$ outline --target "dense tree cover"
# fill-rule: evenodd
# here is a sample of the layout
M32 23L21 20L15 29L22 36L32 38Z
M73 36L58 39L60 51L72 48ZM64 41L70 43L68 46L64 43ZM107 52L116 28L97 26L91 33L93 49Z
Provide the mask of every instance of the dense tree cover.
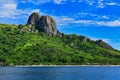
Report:
M112 64L120 64L120 51L114 50L109 50L95 45L95 41L91 41L85 42L87 41L83 40L84 36L80 36L73 34L72 35L62 34L62 36L49 36L43 32L39 32L32 27L33 26L19 25L20 26L14 25L0 24L0 65L36 65L45 64L50 65L52 64L63 65L73 64L71 65L92 64L107 64L105 65Z

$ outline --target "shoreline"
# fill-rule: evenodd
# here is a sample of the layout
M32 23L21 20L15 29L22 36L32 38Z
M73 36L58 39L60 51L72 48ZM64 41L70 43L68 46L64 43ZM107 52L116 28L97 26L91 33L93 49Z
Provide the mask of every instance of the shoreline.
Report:
M81 66L85 67L89 66L93 67L92 66L94 67L95 66L110 66L108 67L118 66L119 68L120 65L14 65L16 66L12 65L14 66L5 66L6 67L83 67ZM4 67L4 66L3 66L3 67Z

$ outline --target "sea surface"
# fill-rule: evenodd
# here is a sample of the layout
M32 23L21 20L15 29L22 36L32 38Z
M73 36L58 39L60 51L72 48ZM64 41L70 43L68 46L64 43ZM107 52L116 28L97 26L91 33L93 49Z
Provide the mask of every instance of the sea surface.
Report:
M42 66L40 67L0 67L0 80L120 80L120 66Z

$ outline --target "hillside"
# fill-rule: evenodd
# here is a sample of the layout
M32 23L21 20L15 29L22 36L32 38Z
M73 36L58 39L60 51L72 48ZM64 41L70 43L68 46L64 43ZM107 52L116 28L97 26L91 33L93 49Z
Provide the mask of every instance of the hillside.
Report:
M20 24L22 25L20 25L0 24L0 65L31 65L50 64L64 65L73 64L71 65L91 64L95 65L98 64L105 65L116 64L120 64L120 51L114 49L108 44L101 40L95 41L92 40L84 36L73 34L69 35L69 34L60 33L57 29L56 31L56 24L54 19L51 18L53 17L47 16L43 16L39 17L38 13L34 13L29 17L28 22L26 25Z

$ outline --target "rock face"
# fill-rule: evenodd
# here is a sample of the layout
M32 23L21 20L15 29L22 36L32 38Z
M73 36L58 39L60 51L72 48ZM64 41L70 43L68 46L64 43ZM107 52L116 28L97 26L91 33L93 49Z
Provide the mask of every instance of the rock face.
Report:
M84 36L82 36L81 41L83 42L87 42L92 41L90 39Z
M35 13L32 13L29 17L27 24L30 24L35 25L39 23L39 20L41 16L40 15L38 12L33 12Z
M56 35L57 34L56 23L54 19L52 17L48 16L41 16L40 20L39 21L39 28L49 35L52 36L52 35Z
M97 40L99 41L96 41L96 45L97 45L106 49L110 50L114 50L115 49L110 46L110 45L105 42L101 40Z
M49 16L40 16L40 14L36 12L35 12L31 14L28 20L27 24L30 25L34 25L36 28L37 29L40 31L42 31L49 35L49 36L53 36L57 35L57 31L56 24L55 20L51 17Z

